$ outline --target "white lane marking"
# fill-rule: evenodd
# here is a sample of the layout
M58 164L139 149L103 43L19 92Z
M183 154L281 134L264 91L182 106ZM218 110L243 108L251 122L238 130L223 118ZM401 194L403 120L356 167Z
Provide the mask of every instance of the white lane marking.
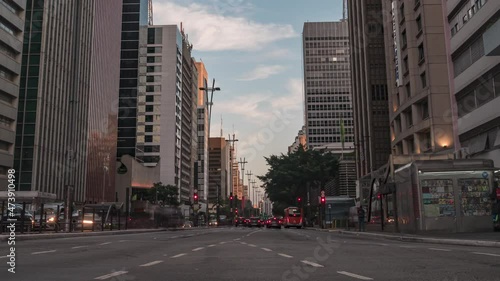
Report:
M233 239L236 241L241 240L241 238L236 238L238 239Z
M248 246L253 247L258 247L256 245L252 244L248 244Z
M435 248L428 248L429 250L440 251L444 251L448 252L452 250L447 249Z
M402 248L406 248L413 249L418 247L412 246L398 246Z
M277 254L283 257L289 258L293 258L293 256L288 255L280 253Z
M111 244L111 242L106 242L99 244L100 245L104 245Z
M178 238L180 236L171 236L173 237L169 237L172 238Z
M118 272L114 272L106 275L104 275L94 278L97 280L103 280L113 277L121 275L128 273L128 271L116 271Z
M384 246L388 246L388 244L383 243L379 243L376 245Z
M241 244L246 245L248 243L244 242L240 242Z
M127 242L129 240L121 240L118 242L122 243L123 242Z
M193 252L198 251L204 249L204 247L198 247L200 248L196 248L192 250Z
M89 246L74 246L76 247L72 247L72 249L76 249L88 247Z
M500 257L500 255L496 254L489 253L475 252L471 252L474 254L480 255L484 255L491 256Z
M207 247L215 247L217 245L214 244L210 244L212 245L208 245Z
M316 263L305 260L302 260L301 262L308 265L315 267L324 267L323 265Z
M337 273L341 274L355 278L362 280L373 280L373 278L371 278L363 276L348 272L344 271L338 271Z
M186 255L186 253L182 253L171 257L172 258L176 258Z
M56 252L56 250L50 250L48 251L44 251L30 253L33 255L42 254Z
M187 237L193 237L195 235L192 234L188 234L190 235L184 235Z
M272 250L267 248L260 248L263 250L269 252L273 251Z
M218 244L222 244L220 245L227 243L225 242L221 242Z
M155 261L141 265L140 266L142 267L146 267L158 264L163 262L162 260L158 260L156 261Z
M310 238L310 236L308 235L305 236L308 238Z

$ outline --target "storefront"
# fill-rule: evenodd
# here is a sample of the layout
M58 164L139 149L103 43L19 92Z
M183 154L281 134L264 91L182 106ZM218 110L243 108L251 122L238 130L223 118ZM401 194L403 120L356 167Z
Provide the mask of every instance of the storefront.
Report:
M408 233L436 231L447 232L464 232L491 231L493 227L492 222L492 208L494 202L491 195L493 191L494 181L494 170L493 161L489 160L468 160L415 161L394 171L395 191L394 206L397 211L396 217L399 231Z

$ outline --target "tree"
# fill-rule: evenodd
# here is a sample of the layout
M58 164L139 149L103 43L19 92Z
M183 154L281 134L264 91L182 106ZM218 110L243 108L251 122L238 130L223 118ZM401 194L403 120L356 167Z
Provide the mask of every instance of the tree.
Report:
M179 195L177 187L172 185L164 185L160 182L156 182L158 183L154 183L154 186L150 188L146 198L151 202L155 202L156 203L161 202L160 206L161 205L166 206L172 206L177 207L181 204L178 199Z
M334 154L311 150L306 150L301 146L296 152L288 153L287 155L281 154L280 156L274 155L265 158L268 166L268 172L263 176L257 176L263 182L266 192L270 200L273 201L276 211L280 208L297 204L297 197L307 198L307 187L309 183L311 189L319 190L323 188L326 183L338 176L339 164L338 159Z

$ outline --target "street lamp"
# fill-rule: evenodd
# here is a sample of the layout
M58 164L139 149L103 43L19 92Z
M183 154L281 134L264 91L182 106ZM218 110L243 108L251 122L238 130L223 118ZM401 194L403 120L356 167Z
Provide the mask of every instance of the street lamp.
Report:
M215 87L215 79L213 79L212 87L210 88L204 87L200 87L199 90L205 91L206 102L208 109L208 123L207 142L207 148L209 145L211 122L211 117L213 101L213 97L214 91L221 91L220 87ZM208 225L209 216L208 199L209 187L207 187L206 202L206 207L207 227ZM210 100L208 100L208 91L211 91L210 98Z

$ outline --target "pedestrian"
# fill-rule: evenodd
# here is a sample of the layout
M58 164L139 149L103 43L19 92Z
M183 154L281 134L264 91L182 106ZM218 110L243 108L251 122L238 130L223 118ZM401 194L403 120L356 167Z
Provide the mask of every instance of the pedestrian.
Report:
M359 207L358 208L358 220L359 230L360 232L364 232L365 230L365 212L362 206L361 206Z

